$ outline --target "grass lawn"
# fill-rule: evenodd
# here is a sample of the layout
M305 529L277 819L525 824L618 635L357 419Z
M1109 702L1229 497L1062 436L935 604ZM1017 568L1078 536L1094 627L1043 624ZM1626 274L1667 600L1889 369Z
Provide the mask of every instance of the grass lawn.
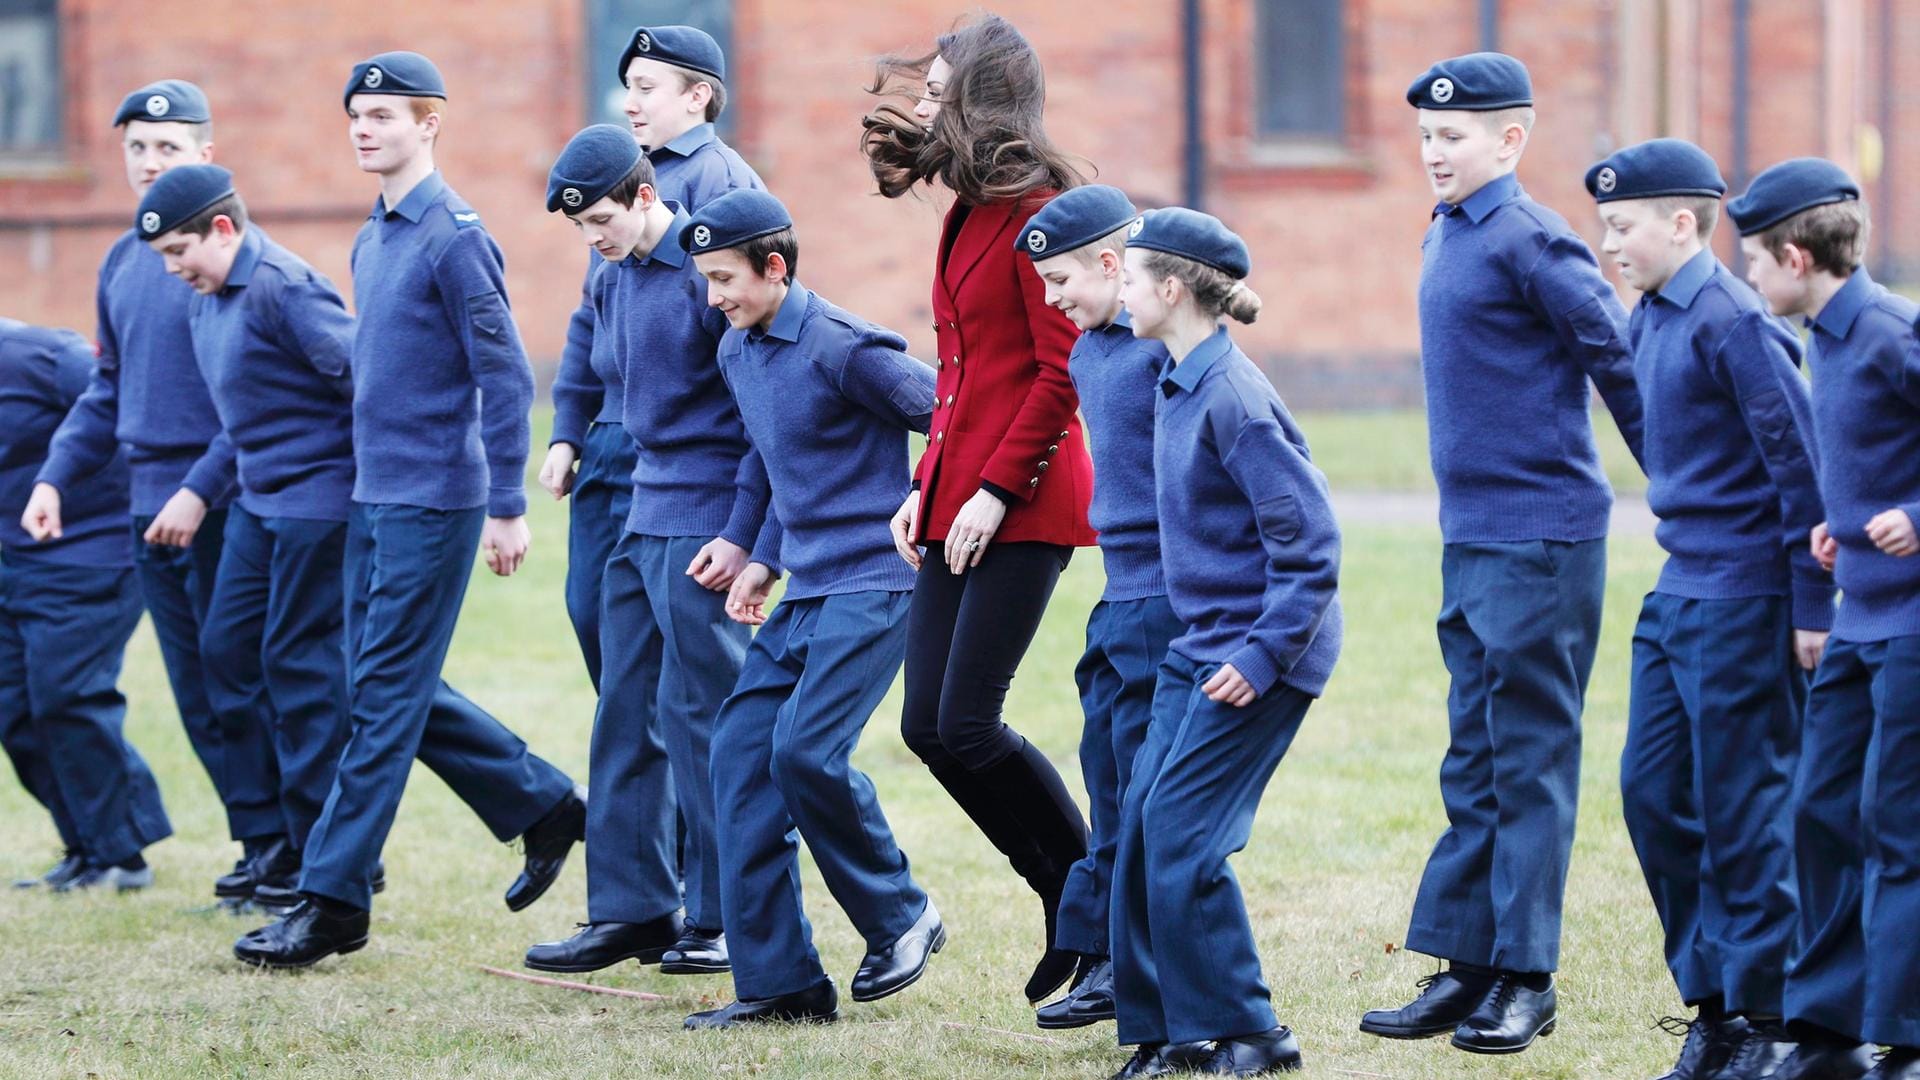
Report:
M516 969L527 944L566 935L584 914L584 863L576 857L553 892L525 914L509 915L498 898L519 865L429 771L418 769L385 854L391 888L379 899L369 948L301 974L259 974L230 960L232 938L256 923L208 911L210 882L236 854L175 717L151 634L143 627L128 655L129 729L162 782L177 835L149 852L159 880L146 894L79 898L0 892L0 1078L340 1077L1099 1077L1119 1066L1110 1026L1041 1036L1019 989L1041 944L1038 904L899 742L897 687L859 751L920 880L938 901L953 936L920 985L883 1003L845 1006L837 1027L691 1035L679 1029L683 1014L731 998L726 977L666 977L630 964L590 978L595 984L662 995L661 1001L573 992L494 978L479 965ZM1432 962L1398 951L1418 871L1443 822L1435 775L1445 746L1444 675L1431 629L1438 602L1438 536L1430 527L1350 529L1344 575L1348 636L1338 675L1272 783L1250 848L1236 860L1281 1018L1300 1032L1310 1075L1391 1078L1648 1076L1664 1071L1680 1044L1652 1026L1679 1006L1661 961L1658 928L1620 821L1615 765L1624 731L1631 618L1659 563L1650 539L1615 542L1603 644L1589 700L1582 819L1570 886L1559 1032L1517 1059L1470 1058L1437 1042L1382 1043L1354 1030L1361 1011L1405 998ZM583 777L593 701L560 603L565 512L544 500L534 510L535 549L525 571L504 583L479 573L449 665L449 679L525 735L537 751ZM1009 718L1078 778L1074 755L1080 721L1071 675L1100 578L1097 553L1077 556L1009 700ZM1425 459L1416 417L1305 417L1302 421L1338 484L1410 487ZM0 875L44 870L57 844L43 813L9 777L0 787ZM820 953L844 991L863 948L809 866L805 885Z

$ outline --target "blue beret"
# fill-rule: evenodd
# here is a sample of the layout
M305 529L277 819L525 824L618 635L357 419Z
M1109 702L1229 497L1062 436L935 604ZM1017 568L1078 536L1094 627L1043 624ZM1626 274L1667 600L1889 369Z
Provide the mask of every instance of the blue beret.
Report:
M218 201L234 193L231 171L212 163L177 166L165 172L152 183L141 200L135 218L135 228L141 240L150 241L176 228Z
M571 138L550 171L546 204L549 211L575 212L602 199L631 173L641 155L630 129L610 124L597 124L584 129Z
M725 59L718 42L708 33L695 27L682 25L656 27L640 27L635 30L620 60L616 75L623 87L630 62L637 57L644 57L709 75L725 83Z
M1782 162L1764 170L1754 178L1746 192L1727 203L1727 213L1743 237L1767 229L1804 210L1817 206L1862 198L1861 190L1853 178L1837 165L1822 158L1804 157Z
M204 92L195 84L182 80L168 79L149 84L131 93L123 100L114 116L113 126L118 127L132 120L166 122L203 123L211 120L210 106Z
M1598 202L1673 196L1697 196L1719 198L1726 193L1726 185L1714 160L1698 146L1681 139L1659 138L1623 148L1590 168L1585 177L1586 188Z
M348 81L343 96L343 103L349 107L353 96L360 93L373 93L406 96L443 98L447 96L444 79L435 65L423 55L406 51L395 51L380 54L356 64Z
M1127 238L1129 247L1160 251L1193 260L1215 268L1236 279L1244 279L1250 272L1250 255L1243 241L1214 216L1183 207L1171 207L1149 211L1134 223Z
M743 188L730 191L709 202L693 215L678 237L682 247L695 254L705 253L734 247L793 226L787 208L775 197L764 191Z
M1494 52L1478 52L1437 62L1411 84L1406 95L1408 102L1418 108L1483 111L1533 105L1533 93L1529 74L1524 64L1514 57Z
M1123 191L1108 185L1088 185L1071 189L1054 198L1032 216L1024 233L1015 239L1016 250L1023 250L1036 262L1092 243L1128 225L1139 213Z

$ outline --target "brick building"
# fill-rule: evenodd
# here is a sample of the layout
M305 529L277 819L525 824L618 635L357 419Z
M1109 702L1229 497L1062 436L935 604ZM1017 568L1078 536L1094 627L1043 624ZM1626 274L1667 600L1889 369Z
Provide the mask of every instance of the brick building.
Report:
M1592 235L1596 230L1580 179L1588 163L1614 146L1663 133L1695 138L1717 156L1737 190L1756 169L1793 154L1831 155L1869 178L1876 222L1872 261L1881 278L1920 277L1920 77L1896 63L1920 45L1920 0L1108 0L1095 4L1007 0L996 7L1026 31L1048 67L1052 134L1144 205L1197 201L1247 236L1267 315L1238 336L1299 404L1403 404L1418 399L1414 298L1418 243L1430 205L1403 87L1433 58L1492 45L1522 56L1534 71L1541 121L1521 174L1529 189ZM175 75L201 83L214 102L218 159L234 168L261 224L345 285L350 241L378 189L353 167L338 93L351 63L378 50L411 47L436 58L453 93L439 160L504 246L516 315L536 363L556 357L586 257L568 226L542 209L545 171L568 135L616 102L614 62L631 25L686 20L717 30L731 52L729 136L794 210L802 234L802 277L839 301L931 347L927 294L940 197L886 201L874 196L856 145L872 56L895 49L919 50L969 6L946 0L468 0L410 4L349 0L319 6L238 0L0 0L0 314L90 330L96 261L132 211L108 117L126 90Z

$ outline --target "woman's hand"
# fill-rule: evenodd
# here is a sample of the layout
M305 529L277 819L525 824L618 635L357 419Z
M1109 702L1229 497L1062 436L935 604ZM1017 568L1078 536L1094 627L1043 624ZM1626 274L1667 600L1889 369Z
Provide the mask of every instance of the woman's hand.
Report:
M922 555L914 543L914 537L921 498L920 491L912 491L891 520L892 537L897 551L906 562L918 572L922 563Z
M949 530L945 545L945 556L950 571L957 576L970 567L979 565L988 546L1004 519L1008 507L994 495L983 489L975 493L962 507Z

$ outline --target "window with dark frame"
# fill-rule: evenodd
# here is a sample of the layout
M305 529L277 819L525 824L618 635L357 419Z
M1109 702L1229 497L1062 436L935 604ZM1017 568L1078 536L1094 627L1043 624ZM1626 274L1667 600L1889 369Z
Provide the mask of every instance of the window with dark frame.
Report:
M732 49L733 0L587 0L587 109L586 122L625 125L623 75L617 68L622 54L635 29L640 26L669 25L693 25L713 35L726 55L729 84L738 76ZM723 138L731 135L733 110L731 104L716 124Z
M0 161L41 161L58 158L62 148L63 85L60 61L57 0L0 0Z
M1347 134L1345 0L1257 0L1255 27L1256 135L1266 140L1338 141Z

